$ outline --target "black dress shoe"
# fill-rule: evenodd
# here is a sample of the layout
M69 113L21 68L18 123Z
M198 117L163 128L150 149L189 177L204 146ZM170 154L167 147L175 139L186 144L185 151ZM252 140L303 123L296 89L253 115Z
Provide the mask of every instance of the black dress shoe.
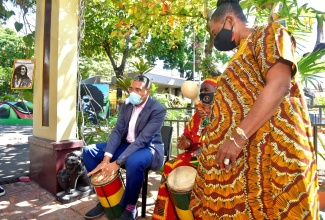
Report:
M85 218L88 219L93 219L98 217L104 214L104 210L101 204L99 202L96 206L85 214Z
M138 213L136 209L136 213L134 214L133 214L129 211L125 210L124 211L119 219L120 220L136 220L138 216Z

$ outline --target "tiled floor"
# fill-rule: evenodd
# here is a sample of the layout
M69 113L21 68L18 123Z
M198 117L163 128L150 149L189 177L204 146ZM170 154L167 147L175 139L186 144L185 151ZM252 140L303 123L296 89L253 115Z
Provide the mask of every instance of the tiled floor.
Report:
M27 219L48 220L71 220L84 219L84 214L96 205L98 200L95 194L67 204L62 204L56 200L55 196L42 188L36 182L30 181L32 182L19 182L3 185L7 195L0 197L0 219L5 220ZM138 217L139 220L150 219L152 215L160 181L160 174L155 172L150 172L149 176L148 193L146 214L146 218ZM139 216L141 215L141 197L138 203L138 208ZM107 219L105 215L96 219Z

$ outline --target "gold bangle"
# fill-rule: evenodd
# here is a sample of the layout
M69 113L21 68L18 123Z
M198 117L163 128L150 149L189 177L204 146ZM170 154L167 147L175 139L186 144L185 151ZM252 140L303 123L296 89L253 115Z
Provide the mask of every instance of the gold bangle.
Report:
M231 135L229 139L234 142L237 147L241 149L242 149L237 143L233 137Z
M241 136L241 137L247 141L248 139L244 131L242 131L244 130L239 127L237 127L236 130L237 134Z

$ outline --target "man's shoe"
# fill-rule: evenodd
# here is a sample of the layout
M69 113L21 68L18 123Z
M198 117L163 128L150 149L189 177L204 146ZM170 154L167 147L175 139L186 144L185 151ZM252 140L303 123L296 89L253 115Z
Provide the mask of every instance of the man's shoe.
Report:
M0 185L0 196L1 196L5 195L5 191Z
M128 210L124 210L124 211L119 219L120 220L136 220L138 216L138 214L137 209L135 213L136 214L133 214L129 211Z
M101 204L99 202L96 206L85 214L85 218L88 219L93 219L98 217L104 214L104 210Z

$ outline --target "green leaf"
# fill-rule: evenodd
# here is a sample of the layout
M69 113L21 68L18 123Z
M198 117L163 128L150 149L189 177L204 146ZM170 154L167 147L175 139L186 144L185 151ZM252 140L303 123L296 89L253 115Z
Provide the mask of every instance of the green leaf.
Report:
M23 28L23 24L18 22L15 22L14 25L17 32L18 32Z
M110 37L110 38L114 38L117 34L118 33L117 30L115 30L111 32Z
M179 14L182 15L188 15L189 13L186 9L182 8L179 10Z

